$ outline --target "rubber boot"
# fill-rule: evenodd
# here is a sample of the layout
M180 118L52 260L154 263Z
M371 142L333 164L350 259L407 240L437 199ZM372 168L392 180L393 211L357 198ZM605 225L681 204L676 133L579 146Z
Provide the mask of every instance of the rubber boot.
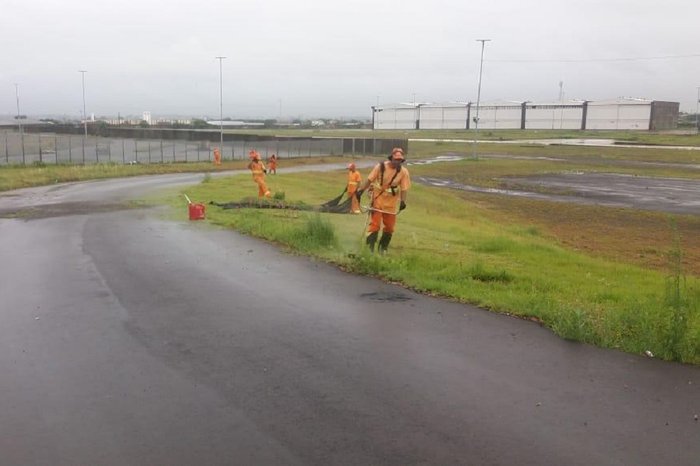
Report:
M366 238L366 243L369 247L371 252L374 252L374 250L378 235L378 232L371 232Z
M387 250L392 237L392 233L388 233L384 232L379 242L379 252L383 254L386 253Z

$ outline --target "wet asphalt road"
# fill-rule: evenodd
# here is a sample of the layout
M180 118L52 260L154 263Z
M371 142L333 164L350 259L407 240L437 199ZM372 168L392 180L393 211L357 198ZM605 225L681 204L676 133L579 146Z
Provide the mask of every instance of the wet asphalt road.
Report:
M155 210L119 210L113 203L159 188L198 181L200 175L171 175L41 188L0 195L0 213L25 205L54 205L32 220L0 219L0 465L136 464L367 464L698 465L700 454L700 374L699 369L564 341L536 324L421 295L375 280L346 274L331 266L284 254L266 243L201 224L164 221Z

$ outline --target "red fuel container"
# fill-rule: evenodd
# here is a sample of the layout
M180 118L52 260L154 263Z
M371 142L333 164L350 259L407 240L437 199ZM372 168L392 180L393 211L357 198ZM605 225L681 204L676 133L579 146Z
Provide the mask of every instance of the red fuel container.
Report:
M200 203L189 203L189 220L200 220L205 219L205 205Z

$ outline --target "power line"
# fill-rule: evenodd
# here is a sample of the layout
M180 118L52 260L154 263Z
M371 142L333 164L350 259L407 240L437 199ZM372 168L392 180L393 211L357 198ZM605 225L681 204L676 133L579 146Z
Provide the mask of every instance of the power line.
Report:
M678 59L699 58L700 54L691 54L687 55L676 55L662 56L640 57L599 58L585 59L531 59L493 60L485 60L489 62L510 63L573 63L596 62L607 62L640 61Z

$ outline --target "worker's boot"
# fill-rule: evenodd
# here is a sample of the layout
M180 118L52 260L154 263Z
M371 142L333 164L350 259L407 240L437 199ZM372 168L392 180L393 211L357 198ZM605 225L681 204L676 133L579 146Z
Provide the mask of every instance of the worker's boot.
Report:
M384 232L379 242L379 252L382 254L386 253L387 250L392 237L392 233L388 233Z
M371 252L374 252L374 250L378 235L378 232L373 232L366 236L366 243L369 247Z

